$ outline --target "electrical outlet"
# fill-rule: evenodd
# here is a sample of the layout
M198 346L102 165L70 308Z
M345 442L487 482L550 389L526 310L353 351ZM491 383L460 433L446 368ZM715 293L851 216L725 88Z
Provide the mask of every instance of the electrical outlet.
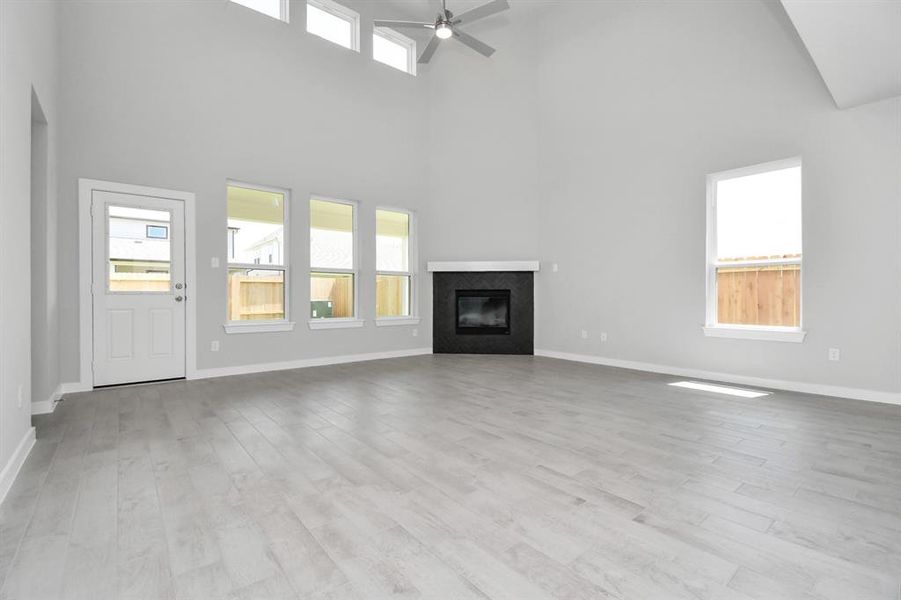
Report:
M602 342L606 342L607 340L607 332L602 332L600 335L600 341Z
M21 409L23 405L23 384L19 384L18 387L17 396L17 400L18 408Z
M412 331L412 335L413 337L417 337L418 335L418 329L414 328Z
M553 263L552 266L552 271L554 272L558 272L558 265L557 263Z
M211 341L210 348L211 352L218 352L220 349L220 342L217 340L213 340L215 341Z
M210 262L211 268L219 268L220 264L220 262L219 257L212 257Z
M581 330L581 338L584 339L588 339L588 331L586 330Z
M828 348L828 361L840 361L840 349L836 348Z

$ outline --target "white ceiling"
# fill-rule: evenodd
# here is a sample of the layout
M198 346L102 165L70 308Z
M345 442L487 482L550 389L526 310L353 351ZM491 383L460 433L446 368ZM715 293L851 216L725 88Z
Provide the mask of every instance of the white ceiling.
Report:
M901 95L901 0L781 0L793 23L839 108L846 108Z

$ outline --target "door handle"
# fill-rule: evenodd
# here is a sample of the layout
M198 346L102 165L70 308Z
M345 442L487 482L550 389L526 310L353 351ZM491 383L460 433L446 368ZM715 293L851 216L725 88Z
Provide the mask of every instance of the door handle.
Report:
M175 296L175 298L174 298L176 302L181 302L183 301L183 297L179 295L180 296Z

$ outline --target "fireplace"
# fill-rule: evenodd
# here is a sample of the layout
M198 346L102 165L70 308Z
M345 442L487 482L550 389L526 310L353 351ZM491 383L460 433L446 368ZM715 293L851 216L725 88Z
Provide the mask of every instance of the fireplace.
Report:
M534 354L534 274L538 263L525 262L503 263L441 263L429 262L433 280L433 353L498 354Z
M456 301L456 334L461 335L510 335L510 290L463 290L457 289L455 293Z

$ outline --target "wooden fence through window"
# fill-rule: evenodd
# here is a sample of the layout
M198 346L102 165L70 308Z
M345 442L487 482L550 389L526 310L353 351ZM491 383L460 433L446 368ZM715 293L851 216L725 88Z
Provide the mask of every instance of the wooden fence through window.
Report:
M717 272L717 302L718 324L764 325L794 327L800 327L801 270L799 265L775 265L763 267L718 267Z

